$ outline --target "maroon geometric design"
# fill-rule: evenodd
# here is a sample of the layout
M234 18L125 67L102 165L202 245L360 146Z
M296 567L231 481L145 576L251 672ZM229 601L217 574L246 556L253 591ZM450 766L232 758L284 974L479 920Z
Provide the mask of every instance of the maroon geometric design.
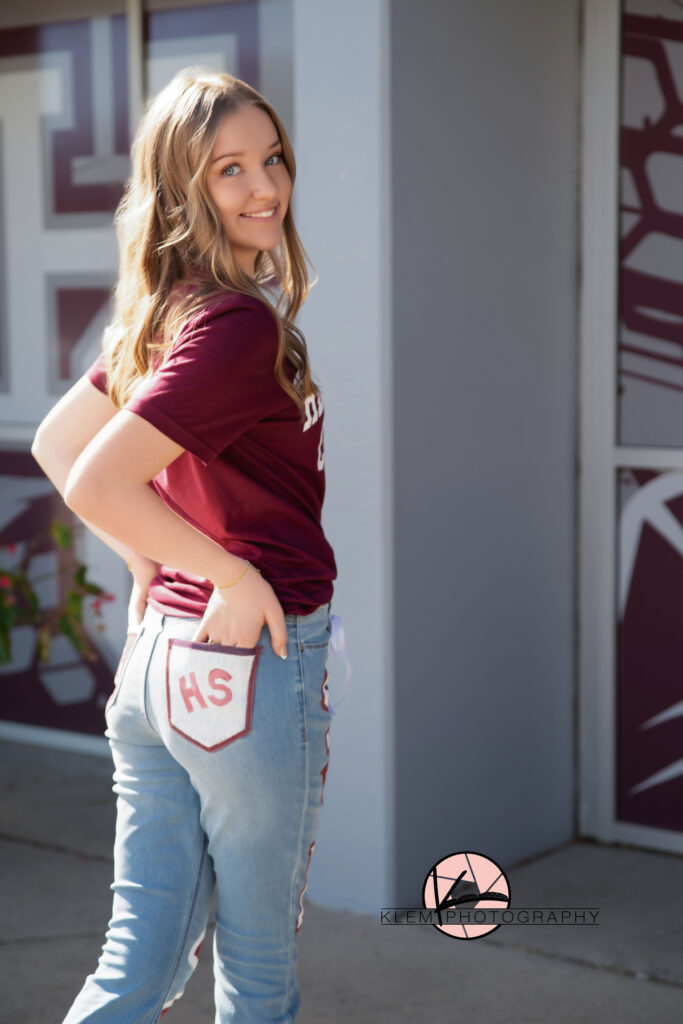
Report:
M238 2L174 10L146 12L144 16L144 36L146 42L182 39L188 36L211 36L217 34L235 34L237 41L237 69L234 74L258 90L259 86L259 49L258 0L245 0Z
M683 715L678 714L657 723L646 725L650 720L683 700L683 556L649 522L643 521L623 619L617 627L617 818L621 821L683 833ZM683 494L665 502L666 507L683 527L683 498ZM628 470L640 487L661 474L653 471ZM668 768L675 774L667 780L658 781L651 778ZM647 779L654 783L637 790Z
M680 346L679 354L653 351L648 347L620 340L619 351L645 357L653 368L650 374L621 369L620 374L683 392L683 385L666 377L665 366L683 368L683 283L626 266L626 261L637 246L649 235L655 233L683 240L683 213L659 207L648 172L648 160L655 154L671 154L683 156L683 137L676 132L683 126L683 104L677 94L676 86L664 40L683 42L683 21L669 18L629 14L624 13L622 19L622 58L640 58L650 62L661 95L663 111L658 120L645 119L641 127L622 125L620 136L620 165L631 173L639 204L635 208L621 201L620 211L638 215L637 219L619 242L620 275L619 304L620 327L654 338L676 343ZM656 372L657 364L662 365L663 374L660 378Z
M0 30L0 57L66 52L72 56L73 75L71 100L74 122L71 128L58 128L48 125L46 132L54 178L50 184L50 208L54 214L113 212L122 196L123 183L79 184L72 181L72 162L74 157L94 156L91 35L89 19ZM258 11L256 0L239 3L228 3L188 9L147 12L144 17L145 42L233 32L237 38L238 75L258 89L259 55ZM128 116L128 84L126 20L124 14L111 17L111 53L114 138L115 152L126 157L130 151Z
M94 212L113 212L122 195L123 183L76 184L72 181L71 162L76 157L94 155L92 88L92 58L89 20L81 20L21 28L0 30L0 57L68 52L72 56L73 84L71 100L75 124L69 128L48 127L46 131L54 177L49 186L51 190L49 208L56 214ZM112 17L112 95L117 98L114 107L116 152L126 156L130 150L127 111L128 102L127 79L127 49L125 16Z
M73 373L71 362L71 352L82 336L93 317L109 302L111 291L107 287L57 288L56 293L57 309L58 373L60 380L71 380Z
M43 166L51 170L52 179L41 182L45 197L34 198L46 212L45 230L79 231L78 219L59 221L59 215L100 214L105 226L122 197L123 181L79 184L73 173L74 160L97 156L94 123L93 75L103 74L93 57L91 19L84 19L27 27L0 29L0 59L7 57L37 57L67 54L73 74L63 77L63 88L72 87L68 101L73 120L69 127L60 127L48 116L43 118L42 136L45 155ZM22 673L0 674L0 718L101 735L104 726L103 707L112 687L112 672L104 660L84 661L74 649L73 667L87 670L93 680L93 696L80 704L60 704L52 699L39 677L50 669L39 664L32 649L32 663ZM244 0L187 9L147 12L144 17L145 42L234 35L237 66L234 73L259 89L259 24L257 0ZM60 269L58 288L48 281L32 281L33 292L47 284L55 323L50 323L51 335L44 340L45 351L56 345L52 377L72 381L74 348L99 310L109 300L110 289L96 277L88 288L86 271L69 255ZM19 502L8 507L0 537L0 543L25 541L58 517L76 526L78 522L55 491L32 497L35 480L43 475L30 453L5 450L0 455L8 482L0 500ZM110 95L113 150L117 156L129 156L127 39L125 15L109 18L107 67L111 67L111 82L103 82L102 95ZM54 567L62 568L71 556L63 552L54 554ZM3 212L0 208L0 256L4 250ZM82 228L90 230L94 219L85 217ZM2 277L10 252L0 262ZM9 509L23 506L23 511L15 516ZM0 297L6 294L7 282L3 279ZM3 351L8 347L8 339L2 338Z
M0 720L55 728L90 734L101 735L104 728L103 708L112 688L112 671L97 650L97 643L84 626L84 633L96 656L96 661L87 661L74 649L70 665L91 675L92 691L88 699L63 705L55 701L41 681L40 674L50 675L51 662L43 663L38 661L37 646L33 647L31 660L25 668L0 675ZM52 518L59 518L73 529L79 521L63 503L57 491L46 489L44 494L27 499L24 509L12 519L2 515L4 526L0 532L0 545L15 544L20 546L48 528ZM44 475L29 452L4 449L0 451L3 476L14 478L11 486L0 489L0 501L7 499L15 508L17 496L21 494L21 480L37 480ZM64 593L68 579L76 566L71 552L58 551L53 554L54 571L65 570L57 576L59 592ZM52 546L47 540L37 553L52 554ZM0 550L0 565L9 566ZM60 670L70 667L61 662Z

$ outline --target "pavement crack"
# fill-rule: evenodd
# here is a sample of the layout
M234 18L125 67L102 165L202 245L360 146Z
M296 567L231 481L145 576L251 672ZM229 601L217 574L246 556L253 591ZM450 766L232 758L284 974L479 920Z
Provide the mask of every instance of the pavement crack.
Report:
M27 837L23 837L7 834L0 832L0 842L12 843L50 852L55 852L75 857L81 860L94 861L111 865L113 864L113 855L109 856L96 853L86 853L64 845L44 841Z
M99 939L102 935L102 931L88 931L86 932L80 932L57 934L44 936L28 937L6 938L0 939L0 948L14 946L25 946L66 941L88 939Z
M627 967L622 965L592 961L583 957L543 950L531 945L517 944L512 945L504 942L492 940L489 944L499 949L510 950L518 950L525 953L531 953L555 961L571 963L581 967L588 967L599 971L603 971L640 981L649 982L679 989L683 989L683 982L666 978L641 970Z

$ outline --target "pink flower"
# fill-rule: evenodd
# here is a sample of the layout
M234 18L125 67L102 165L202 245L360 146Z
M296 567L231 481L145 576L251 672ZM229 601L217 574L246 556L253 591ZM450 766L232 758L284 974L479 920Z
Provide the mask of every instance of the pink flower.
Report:
M15 553L16 549L16 543L12 542L7 545L7 549L12 556Z
M95 611L99 611L102 605L102 598L98 597L94 599L93 604L93 608Z
M115 594L107 593L102 595L101 594L101 599L106 602L111 602L116 600Z
M0 588L9 588L11 585L11 581L10 577L6 574L2 574L0 577Z

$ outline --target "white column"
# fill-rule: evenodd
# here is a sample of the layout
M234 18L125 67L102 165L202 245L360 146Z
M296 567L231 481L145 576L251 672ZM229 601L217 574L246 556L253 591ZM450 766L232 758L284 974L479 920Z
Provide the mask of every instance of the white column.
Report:
M128 49L128 66L129 122L131 142L134 137L145 109L146 90L145 85L145 70L143 24L143 5L142 0L126 0L127 33Z
M310 871L308 896L323 905L375 913L388 902L392 891L393 777L392 609L391 408L389 85L389 8L387 0L294 0L294 143L298 166L293 208L302 241L319 277L298 319L310 349L313 371L323 387L327 489L323 523L336 554L339 574L331 611L343 618L353 670L349 689L331 721L329 764L319 831ZM343 661L330 653L329 666L332 705L344 680Z

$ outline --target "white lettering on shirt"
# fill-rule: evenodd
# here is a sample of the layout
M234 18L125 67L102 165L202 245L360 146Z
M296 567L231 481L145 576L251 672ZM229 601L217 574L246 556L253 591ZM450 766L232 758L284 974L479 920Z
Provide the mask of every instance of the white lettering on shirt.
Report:
M305 400L305 407L306 419L301 430L305 431L318 421L323 412L323 406L322 397L320 394L316 395L309 395Z
M321 431L319 443L318 448L317 467L320 471L324 469L324 445L323 436L324 432L321 426Z

